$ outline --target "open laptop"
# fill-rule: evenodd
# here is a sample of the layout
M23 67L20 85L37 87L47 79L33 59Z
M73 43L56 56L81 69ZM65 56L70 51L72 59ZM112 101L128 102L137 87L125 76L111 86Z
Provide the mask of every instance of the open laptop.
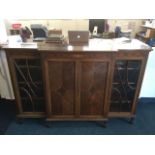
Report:
M69 44L72 45L88 45L89 39L89 31L81 31L75 30L71 30L69 31L68 32Z

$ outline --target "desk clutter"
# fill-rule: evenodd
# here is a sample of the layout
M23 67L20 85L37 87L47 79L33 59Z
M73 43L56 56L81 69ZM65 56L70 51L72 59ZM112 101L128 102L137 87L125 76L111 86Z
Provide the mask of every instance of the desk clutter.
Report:
M136 33L136 38L146 43L152 47L155 46L155 27L145 26L147 25L142 25L141 28L142 26L142 30L140 32Z
M56 28L49 29L43 25L41 24L32 24L31 27L31 29L33 33L33 40L38 42L39 41L44 41L50 43L63 43L64 39L65 38L69 38L68 31L67 34L63 31L62 33L62 29L54 29ZM85 29L81 30L81 29L77 31L76 29L71 29L72 31L76 31L78 33L81 31L87 31L89 35L89 38L115 38L115 32L109 32L109 28L107 24L107 21L103 19L89 19L89 25L88 30ZM82 35L79 40L81 40L83 37L83 35ZM69 32L71 30L69 29L68 29ZM80 35L76 36L78 37Z
M50 29L45 26L41 24L31 24L30 27L30 31L25 25L25 28L21 27L15 28L16 30L23 29L23 31L21 34L21 30L19 35L21 35L23 42L29 42L28 38L29 38L34 40L32 41L35 42L42 42L46 43L62 45L66 44L73 45L88 45L88 40L91 39L95 38L102 39L112 39L116 38L125 37L130 38L131 36L131 31L123 31L122 32L121 27L116 26L115 30L114 32L110 31L106 21L104 20L94 19L90 19L89 22L89 26L88 30L83 29L83 30L68 29L67 32L67 34L61 29L50 28ZM71 31L74 31L74 35L70 35ZM31 38L30 37L31 33L32 34ZM24 32L26 31L27 33Z
M60 34L61 35L57 34L53 34L49 36L48 36L45 41L47 43L56 43L63 44L64 40L64 36Z

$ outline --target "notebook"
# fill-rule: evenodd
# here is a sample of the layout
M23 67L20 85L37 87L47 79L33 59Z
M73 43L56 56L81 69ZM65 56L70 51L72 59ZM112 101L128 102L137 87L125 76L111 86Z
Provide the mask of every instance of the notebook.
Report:
M76 31L71 30L69 31L68 32L69 44L72 45L88 45L89 37L89 31L80 31L74 30Z

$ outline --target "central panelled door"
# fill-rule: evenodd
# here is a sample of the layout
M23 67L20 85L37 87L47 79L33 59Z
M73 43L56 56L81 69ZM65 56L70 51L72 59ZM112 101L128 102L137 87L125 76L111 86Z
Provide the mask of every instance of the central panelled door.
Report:
M89 118L103 118L104 114L104 108L105 98L107 79L108 64L107 62L97 61L82 61L81 64L81 75L80 100L80 116L82 117Z
M43 73L45 86L46 104L47 114L48 120L59 120L59 119L63 120L67 119L88 120L102 119L106 118L105 113L108 102L108 90L110 83L109 84L111 54L102 55L98 54L95 58L93 54L87 54L60 54L43 54Z

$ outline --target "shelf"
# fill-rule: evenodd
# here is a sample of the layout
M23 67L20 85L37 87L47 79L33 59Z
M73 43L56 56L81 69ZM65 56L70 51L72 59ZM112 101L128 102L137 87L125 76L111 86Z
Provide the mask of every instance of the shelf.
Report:
M140 26L147 29L151 29L155 30L155 27L143 25Z
M114 82L111 84L116 85L121 85L121 83L124 84L126 84L126 81L124 82L119 83L121 82ZM133 82L128 82L129 85L135 85L137 83Z
M44 83L41 81L33 81L35 82L27 81L28 82L21 81L17 81L19 85L20 84L27 84L27 82L31 84L32 83L34 83L38 85L42 85Z
M27 65L29 66L25 65L19 65L17 64L19 68L27 68L40 69L42 67L40 66L35 66Z
M32 99L37 100L44 100L44 98L42 97L32 97ZM21 97L21 100L29 100L29 98L27 97Z
M139 70L139 68L127 68L117 67L117 70Z
M146 39L148 39L150 38L145 36L145 35L138 33L137 32L136 36Z
M126 103L130 104L131 102L131 100L125 101L127 100L121 100L122 105L123 104ZM116 101L115 99L115 101L111 100L110 103L120 103L120 101Z
M140 40L146 43L149 43L149 41L151 38L155 38L155 28L142 25L141 27L143 28L143 31L138 33L137 32L135 37ZM144 32L143 33L143 34L140 33Z
M121 117L119 118L124 117L131 118L132 115L133 117L135 116L130 113L132 112L111 112L107 115L110 117Z
M17 117L22 118L41 118L46 116L45 113L46 112L23 112L22 114L18 114Z

